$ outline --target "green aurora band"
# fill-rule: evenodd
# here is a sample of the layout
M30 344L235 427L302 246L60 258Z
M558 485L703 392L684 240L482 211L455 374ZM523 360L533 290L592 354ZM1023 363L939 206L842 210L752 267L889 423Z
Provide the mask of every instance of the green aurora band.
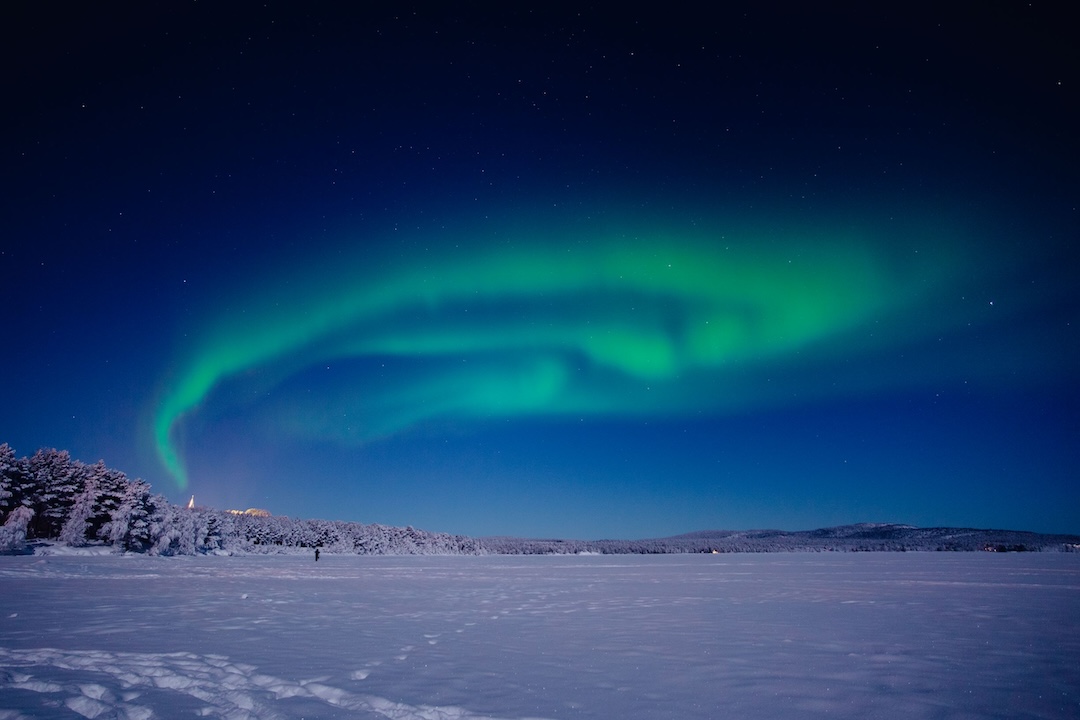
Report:
M160 460L183 489L188 478L177 440L178 425L212 400L267 410L287 429L357 443L390 436L425 422L535 415L565 416L721 412L768 401L766 374L785 363L832 365L854 352L874 351L873 324L927 307L959 265L954 251L919 249L916 242L883 242L859 232L805 232L741 238L712 232L683 236L610 234L609 239L500 243L468 249L444 243L442 250L353 252L259 281L261 290L249 292L203 327L190 357L156 405L154 439ZM321 397L292 387L303 374L334 361L349 381Z

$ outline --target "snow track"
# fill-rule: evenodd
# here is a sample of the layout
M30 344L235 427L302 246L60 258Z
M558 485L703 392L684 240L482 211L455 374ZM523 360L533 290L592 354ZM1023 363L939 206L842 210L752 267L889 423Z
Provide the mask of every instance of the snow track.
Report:
M121 720L146 720L161 716L146 703L153 695L173 709L185 705L183 695L197 702L196 715L234 720L262 720L293 717L275 703L290 698L310 699L360 714L353 717L388 718L392 720L501 720L489 715L480 715L458 707L414 706L366 694L358 694L326 684L322 679L292 681L260 673L255 666L230 662L227 657L186 653L151 654L60 650L56 649L16 650L0 647L0 691L22 691L44 695L42 706L63 706L86 718L106 717ZM0 719L28 717L16 711L0 710ZM86 681L91 676L100 682ZM178 697L165 697L169 692Z

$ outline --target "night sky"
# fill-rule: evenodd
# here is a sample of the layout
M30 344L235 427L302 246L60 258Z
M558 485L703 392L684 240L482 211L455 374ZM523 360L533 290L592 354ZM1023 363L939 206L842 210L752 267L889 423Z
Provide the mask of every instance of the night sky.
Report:
M300 517L376 522L475 535L638 539L713 528L803 529L863 521L1080 532L1079 54L1061 3L996 3L947 12L756 3L707 13L662 3L634 11L620 5L368 4L176 2L6 8L0 32L3 77L0 302L3 336L0 438L23 456L51 446L142 478L172 500Z

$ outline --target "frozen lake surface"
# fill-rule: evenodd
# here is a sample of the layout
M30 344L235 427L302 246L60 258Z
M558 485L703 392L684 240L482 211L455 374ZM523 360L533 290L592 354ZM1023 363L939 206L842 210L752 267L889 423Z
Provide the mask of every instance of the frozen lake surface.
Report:
M160 558L136 556L34 556L0 557L0 718L359 718L364 719L659 718L1069 718L1080 718L1080 554L904 553L747 555L479 557L394 557L304 556Z

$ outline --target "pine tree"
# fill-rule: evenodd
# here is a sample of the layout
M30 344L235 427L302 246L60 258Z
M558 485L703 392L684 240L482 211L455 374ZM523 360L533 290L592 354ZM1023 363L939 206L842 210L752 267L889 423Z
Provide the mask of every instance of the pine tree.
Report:
M39 491L35 477L30 471L28 458L15 458L13 450L5 443L3 447L9 448L7 452L0 453L0 473L4 478L1 482L6 483L6 491L12 494L7 500L9 510L22 506L33 508Z
M41 449L29 461L29 473L32 478L34 493L30 506L36 513L28 529L29 536L40 538L57 538L70 511L84 484L84 465L71 459L68 452L54 449Z
M222 513L216 511L203 509L187 510L193 517L196 530L195 537L195 547L198 552L212 553L224 549L225 541L224 534L225 530Z
M0 521L3 521L10 508L17 504L12 488L18 468L14 451L6 442L0 445Z
M107 468L101 460L87 470L94 479L95 490L91 513L87 520L87 536L91 538L100 538L102 529L110 520L122 503L132 484L138 484L142 481L132 481L122 472Z
M19 550L25 546L27 537L27 528L33 516L33 510L24 506L20 506L10 512L3 526L0 526L0 552L7 552L15 550Z
M112 510L108 521L103 524L97 534L99 538L122 550L137 552L145 551L151 544L150 520L151 512L151 499L150 486L142 480L127 481L122 495L116 508Z
M82 492L77 496L70 509L59 534L58 538L62 543L75 547L86 545L89 520L93 514L97 495L98 476L92 472L86 473Z
M147 552L151 555L196 555L196 529L193 513L186 509L170 504L164 496L156 495L151 499L150 532L151 544Z

